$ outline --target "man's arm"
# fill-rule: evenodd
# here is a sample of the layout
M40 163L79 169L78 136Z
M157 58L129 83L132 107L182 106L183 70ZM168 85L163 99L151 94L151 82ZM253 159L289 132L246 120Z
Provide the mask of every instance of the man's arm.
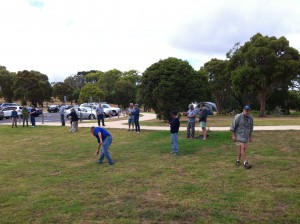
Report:
M99 154L102 143L102 135L100 131L98 134L99 140L98 147L96 152L97 156Z

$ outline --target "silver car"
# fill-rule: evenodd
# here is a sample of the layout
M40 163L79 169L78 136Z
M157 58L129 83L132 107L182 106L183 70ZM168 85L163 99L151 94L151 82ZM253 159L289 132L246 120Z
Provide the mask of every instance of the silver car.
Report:
M91 108L75 107L77 108L71 108L75 110L78 117L80 120L80 118L85 119L95 119L96 117L96 115L94 111L91 111ZM68 119L71 118L70 113L71 113L71 109L69 109L65 111L65 114Z

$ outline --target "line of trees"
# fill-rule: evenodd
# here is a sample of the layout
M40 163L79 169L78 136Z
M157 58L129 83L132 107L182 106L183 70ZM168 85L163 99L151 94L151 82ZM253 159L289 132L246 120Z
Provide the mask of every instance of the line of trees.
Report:
M51 97L56 97L63 101L65 95L68 101L77 103L90 101L91 97L95 101L105 101L116 104L125 109L129 102L137 102L147 108L153 108L159 118L166 119L172 109L185 110L188 104L192 102L209 101L215 101L218 107L218 113L239 109L246 104L250 104L254 108L260 111L260 116L265 116L267 111L275 110L275 107L285 109L288 113L290 109L300 110L300 96L299 92L300 70L300 56L298 51L289 45L289 41L284 37L279 38L264 36L259 33L252 37L242 47L238 42L226 55L226 59L222 60L214 58L207 62L197 71L186 61L176 58L161 60L151 65L141 74L136 69L124 72L115 69L104 72L95 70L79 72L66 78L63 82L49 83L47 76L37 71L23 71L16 73L7 71L5 67L0 66L0 96L9 102L14 100L29 101L34 104L42 105L44 101L49 101Z

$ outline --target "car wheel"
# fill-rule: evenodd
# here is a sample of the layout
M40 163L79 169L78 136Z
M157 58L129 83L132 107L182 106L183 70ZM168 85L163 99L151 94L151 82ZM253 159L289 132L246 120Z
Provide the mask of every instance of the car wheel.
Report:
M4 118L9 119L11 117L6 117Z
M90 114L89 117L89 119L95 119L95 115L94 114Z
M112 116L117 116L116 110L115 112L113 109L112 114Z
M0 117L0 120L3 120L3 117Z

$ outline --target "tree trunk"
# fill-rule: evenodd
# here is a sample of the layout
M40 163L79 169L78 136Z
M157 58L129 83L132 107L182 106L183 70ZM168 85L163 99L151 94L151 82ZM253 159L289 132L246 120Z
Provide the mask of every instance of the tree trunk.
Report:
M219 94L217 97L217 114L220 115L221 115L222 105L221 106L222 102L222 98Z
M266 90L264 89L262 89L260 93L261 94L260 105L261 103L260 108L260 117L265 117L265 113L266 97Z

